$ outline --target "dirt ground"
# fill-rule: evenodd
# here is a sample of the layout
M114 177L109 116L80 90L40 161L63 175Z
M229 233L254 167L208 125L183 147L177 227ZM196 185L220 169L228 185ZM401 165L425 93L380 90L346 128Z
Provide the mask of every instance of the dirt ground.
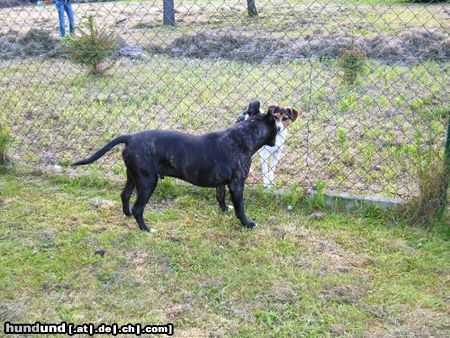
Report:
M33 3L29 0L2 0L4 1L0 2L0 8L5 8L19 6L25 6L30 5Z
M240 2L231 1L224 5L216 5L203 1L185 1L177 3L177 28L161 26L162 8L153 2L118 2L73 4L78 28L82 30L82 23L88 15L93 15L98 26L114 32L127 44L136 44L154 51L165 51L175 55L194 56L219 56L241 60L290 60L301 57L335 57L353 44L370 57L398 61L407 61L422 59L445 60L449 58L450 43L448 38L450 5L429 6L373 5L360 5L314 1L300 3L275 1L259 3L260 17L256 20L247 19ZM29 31L44 30L57 37L57 13L53 6L28 6L0 10L0 21L5 22L0 28L0 36L11 35L20 36Z

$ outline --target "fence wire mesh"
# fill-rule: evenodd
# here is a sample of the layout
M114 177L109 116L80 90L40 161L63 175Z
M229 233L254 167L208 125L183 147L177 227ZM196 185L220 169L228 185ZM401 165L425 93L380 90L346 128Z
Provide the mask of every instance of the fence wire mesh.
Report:
M251 99L260 99L263 109L274 102L300 111L298 119L290 125L278 164L270 178L276 187L313 187L320 182L328 189L359 194L409 197L418 194L420 169L429 162L443 159L448 106L450 40L448 35L450 6L447 1L363 0L247 0L82 1L58 0L45 4L22 0L1 0L0 5L0 115L13 137L11 156L14 161L28 165L66 165L93 152L117 135L147 129L168 129L196 133L218 130L232 125ZM88 31L86 24L90 16L103 34L115 37L115 50L98 50L109 54L108 69L101 75L90 74L87 68L72 61L65 46ZM74 15L75 33L73 38L61 38L57 7L71 2ZM124 168L116 150L93 166L101 172L121 174ZM262 183L261 158L255 154L248 184ZM69 21L65 15L66 33L70 32ZM269 166L276 163L269 157Z

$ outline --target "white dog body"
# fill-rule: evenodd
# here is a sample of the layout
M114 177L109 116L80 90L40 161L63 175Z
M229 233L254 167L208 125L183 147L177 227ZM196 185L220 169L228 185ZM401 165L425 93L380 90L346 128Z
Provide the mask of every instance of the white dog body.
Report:
M280 123L279 125L280 129L276 137L276 142L274 147L266 146L262 147L259 153L261 159L262 171L263 182L264 188L269 188L273 187L275 178L275 171L280 159L281 153L288 135L288 130L284 124ZM246 120L251 116L248 114L243 114L244 120Z
M287 128L283 125L276 137L276 144L272 147L268 146L264 146L259 152L261 160L262 169L263 183L265 188L269 188L273 187L275 178L275 171L280 159L281 155L285 142L287 138L288 132Z

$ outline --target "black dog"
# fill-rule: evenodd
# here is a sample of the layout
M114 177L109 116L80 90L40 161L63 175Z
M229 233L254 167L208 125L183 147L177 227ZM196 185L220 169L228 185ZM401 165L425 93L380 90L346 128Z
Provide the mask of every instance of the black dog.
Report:
M277 121L281 121L285 128L287 121L295 121L298 113L295 109L279 107L278 105L272 105L268 107L268 112L275 117ZM250 102L247 110L241 112L236 121L236 123L240 123L245 121L251 117L256 115L261 114L260 109L260 101L254 100ZM225 204L225 186L220 186L216 188L216 197L218 201L220 207L223 211L227 211L231 207ZM280 132L279 132L276 139L276 145L280 142ZM263 152L265 148L271 147L270 145L266 145L262 147ZM262 163L263 169L264 167L264 163ZM284 139L281 140L284 144ZM280 131L280 128L277 129ZM273 171L273 168L270 169Z
M127 169L127 182L121 195L123 207L123 211L126 216L134 216L141 230L149 231L143 219L144 208L155 188L159 177L169 176L179 178L201 187L217 187L216 197L220 207L226 210L225 199L225 184L229 188L236 215L243 225L249 228L254 228L256 224L246 218L244 211L243 192L245 179L248 175L253 154L264 145L274 146L281 122L280 116L271 110L266 114L257 114L243 122L222 131L197 136L178 132L155 130L120 136L110 142L90 157L73 164L82 165L94 162L118 144L125 142L126 146L122 153ZM137 198L130 213L129 201L135 186L137 190Z
M255 116L259 114L261 114L260 107L260 102L257 100L252 100L249 104L247 110L241 112L236 121L236 123L245 121L247 116ZM223 184L222 186L218 186L216 189L216 198L218 202L220 208L224 211L228 211L231 207L227 205L225 201L225 196L226 188ZM251 161L250 164L251 166ZM248 176L248 171L247 174Z

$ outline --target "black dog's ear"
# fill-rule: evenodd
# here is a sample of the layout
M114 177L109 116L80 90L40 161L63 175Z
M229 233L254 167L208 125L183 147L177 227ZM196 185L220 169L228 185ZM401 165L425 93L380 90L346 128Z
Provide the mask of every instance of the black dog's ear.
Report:
M259 114L260 110L260 102L257 100L252 100L249 104L247 111L247 113L251 116Z
M278 111L281 108L277 105L270 105L268 108L268 109L267 113L271 115L275 115Z

